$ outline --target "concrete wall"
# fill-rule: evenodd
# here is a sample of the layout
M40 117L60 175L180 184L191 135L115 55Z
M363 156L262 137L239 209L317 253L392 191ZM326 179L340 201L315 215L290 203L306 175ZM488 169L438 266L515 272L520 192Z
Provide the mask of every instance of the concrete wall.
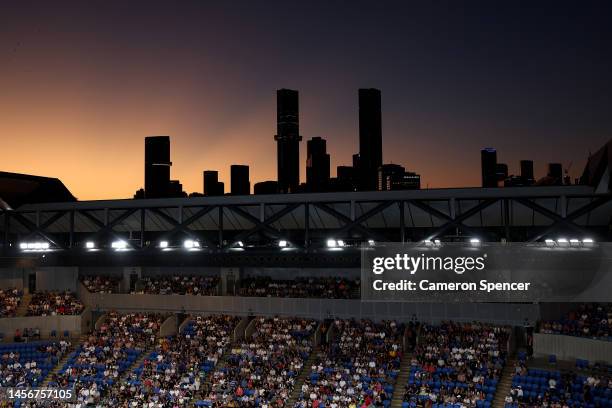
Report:
M14 268L0 268L0 288L4 289L8 289L13 288L23 289L25 283L27 286L27 280L26 280L29 270L30 269Z
M58 337L63 337L64 330L70 331L70 337L77 337L81 335L82 321L82 317L78 315L76 316L47 316L43 317L39 316L24 317L6 318L0 319L0 332L4 334L5 339L12 341L15 330L18 329L22 331L26 328L36 328L40 329L41 337L45 338L49 336L52 330L56 330Z
M78 276L78 267L37 267L35 271L36 273L36 291L69 291L74 292L77 290Z
M536 333L534 336L534 356L548 356L552 354L556 355L558 360L566 360L585 359L591 362L603 361L608 363L612 363L612 342L585 338L561 335Z
M150 311L228 314L239 315L298 316L319 319L331 317L348 318L366 318L378 320L389 319L408 321L415 314L422 321L435 323L446 320L467 321L477 320L501 324L521 325L527 317L531 321L539 320L539 306L532 304L484 303L430 303L364 302L357 300L327 299L266 298L218 296L159 295L95 294L83 293L82 301L93 310Z

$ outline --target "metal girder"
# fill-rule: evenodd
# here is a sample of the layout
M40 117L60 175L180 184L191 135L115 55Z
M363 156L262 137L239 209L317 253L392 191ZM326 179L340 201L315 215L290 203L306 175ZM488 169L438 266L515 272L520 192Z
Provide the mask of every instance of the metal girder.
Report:
M612 196L608 195L607 196L599 197L569 214L564 218L540 205L530 200L521 198L514 199L518 202L540 214L545 216L553 220L553 224L549 226L546 230L535 235L528 239L528 242L534 242L539 240L556 230L561 226L565 226L573 230L582 234L588 234L588 232L582 227L574 223L573 220L592 211L604 204L612 200Z
M66 214L66 211L60 211L58 212L57 212L43 223L42 225L37 226L35 230L31 231L27 236L22 239L27 240L39 233L47 233L46 229L61 218Z
M290 213L303 204L301 203L295 203L286 206L261 222L260 220L238 206L232 206L226 207L231 211L239 215L249 221L255 224L255 226L249 230L242 232L235 237L234 242L245 240L249 237L258 232L263 230L269 234L274 238L282 238L282 234L278 229L271 227L271 224L275 222L284 216Z
M170 237L177 233L182 231L189 235L196 235L188 226L192 223L198 220L213 210L218 207L213 205L204 207L188 218L182 222L175 221L168 221L174 224L174 228L163 235L169 237Z
M40 229L33 223L26 218L20 213L16 212L11 212L11 218L13 218L19 222L30 231L30 237L32 233L34 233L39 235L53 245L64 250L65 246L57 240L51 235Z
M323 203L313 203L314 206L322 210L345 224L344 226L332 232L339 233L342 231L342 233L348 232L351 230L359 230L363 236L367 238L372 238L381 241L385 241L385 238L379 234L363 226L361 223L385 208L393 204L396 201L387 201L380 204L376 207L361 216L357 220L352 220L347 216ZM363 218L364 215L368 217Z
M471 228L462 223L463 221L486 208L492 205L498 201L498 198L485 200L476 205L465 212L462 213L454 219L428 205L416 200L411 200L408 202L432 215L448 221L444 224L436 229L428 235L427 239L431 240L439 236L452 227L456 227L468 233L473 233Z
M173 217L160 210L159 208L154 208L148 209L152 212L158 215L164 219L164 220L173 225L173 229L168 233L172 232L172 236L176 231L182 231L189 236L193 238L201 239L204 243L208 245L213 245L205 237L201 237L187 226L217 206L212 206L212 208L207 207L199 211L195 214L183 222L180 222ZM199 217L198 213L202 213Z
M103 225L103 227L92 235L91 239L94 239L106 233L113 235L115 235L114 227L129 217L133 214L139 209L129 209L124 211L123 213L116 217L106 225ZM96 218L92 216L94 219Z
M96 231L93 236L95 237L100 235L103 231L109 233L107 234L111 236L116 239L122 239L122 237L118 236L112 228L108 229L104 222L101 221L87 211L77 211L77 213L83 216L88 219L100 228L100 230ZM107 224L108 226L113 225L123 220L125 218L117 219L123 216L120 216L112 222ZM126 210L126 212L132 211L132 214L136 209ZM125 215L125 213L121 215Z

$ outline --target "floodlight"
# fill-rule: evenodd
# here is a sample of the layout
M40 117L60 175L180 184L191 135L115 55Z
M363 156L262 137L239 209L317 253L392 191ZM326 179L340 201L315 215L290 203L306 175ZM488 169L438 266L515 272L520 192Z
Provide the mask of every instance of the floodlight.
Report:
M113 242L112 241L111 247L116 250L120 250L128 248L127 247L127 242L123 240L118 240Z

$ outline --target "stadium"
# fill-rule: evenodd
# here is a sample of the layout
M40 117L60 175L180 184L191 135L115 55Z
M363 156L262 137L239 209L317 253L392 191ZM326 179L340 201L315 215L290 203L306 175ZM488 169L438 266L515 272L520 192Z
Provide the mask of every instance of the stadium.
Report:
M0 2L0 408L612 408L612 67L612 2L305 1L74 1Z
M361 252L387 242L425 242L430 246L520 242L572 251L576 245L604 245L610 241L612 202L607 178L599 176L592 185L300 194L38 203L4 208L0 216L2 243L0 331L3 337L0 367L3 389L55 389L75 392L72 399L49 401L3 397L3 406L250 407L421 407L612 406L612 311L610 303L576 302L478 302L368 301L362 292ZM589 162L588 168L607 168L608 162Z

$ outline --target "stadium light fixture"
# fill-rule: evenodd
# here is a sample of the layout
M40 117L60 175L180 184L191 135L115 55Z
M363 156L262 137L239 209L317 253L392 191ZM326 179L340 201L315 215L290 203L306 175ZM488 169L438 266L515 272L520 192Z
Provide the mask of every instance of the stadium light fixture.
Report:
M284 248L288 246L288 242L285 240L279 240L278 245L279 247Z
M326 243L327 247L330 248L334 248L338 246L337 241L334 239L328 239Z
M190 250L200 249L200 245L199 241L191 239L186 239L183 244L184 248Z
M368 241L368 245L371 246L375 246L375 241L373 239L369 239Z
M570 246L575 247L580 246L580 242L581 243L579 239L570 239L569 242L570 242Z
M92 241L87 241L85 244L86 249L94 249L95 247L95 243Z
M546 246L549 247L554 247L555 245L555 241L551 239L546 239L545 242Z
M439 239L435 239L434 242L435 246L439 246L437 247L441 246L441 241Z
M127 242L124 240L119 240L112 242L111 247L112 248L116 250L116 251L123 250L127 249Z
M583 244L593 244L594 242L595 241L591 238L585 238L582 240Z
M337 244L339 247L343 247L345 246L345 242L342 240L337 240Z
M164 240L163 240L159 242L159 248L166 249L167 249L169 245L168 241Z
M471 238L469 241L472 246L480 246L481 242L480 239L476 238Z
M561 238L557 239L557 244L562 247L567 247L569 244L568 240L565 238Z
M50 243L45 241L46 242L22 242L19 244L19 248L24 251L35 251L40 252L45 251L49 251L51 247L50 248Z

